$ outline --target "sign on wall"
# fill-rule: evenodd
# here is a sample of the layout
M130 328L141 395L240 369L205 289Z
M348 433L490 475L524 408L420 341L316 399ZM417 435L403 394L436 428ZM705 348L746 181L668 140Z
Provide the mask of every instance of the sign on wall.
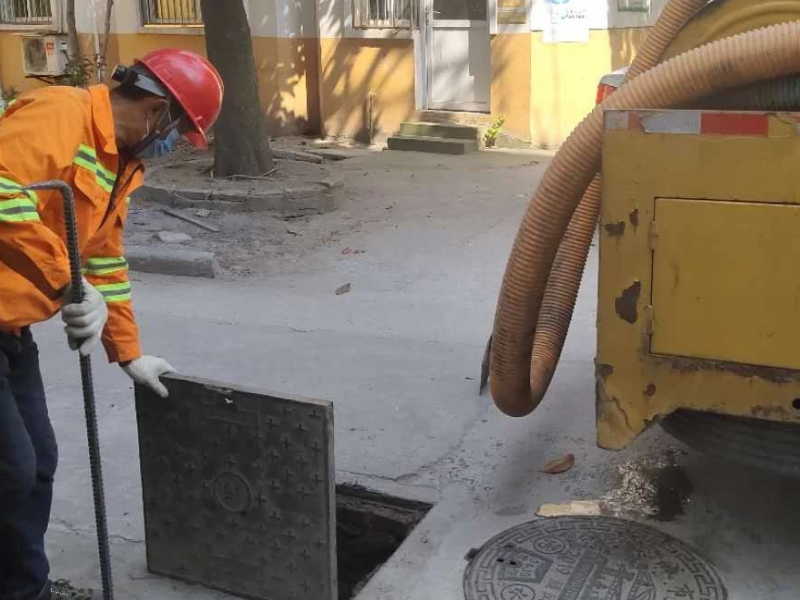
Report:
M497 0L497 22L501 25L524 25L528 23L528 0Z
M585 43L589 42L589 25L587 0L546 0L547 18L543 33L543 39L545 43L566 43L570 42Z

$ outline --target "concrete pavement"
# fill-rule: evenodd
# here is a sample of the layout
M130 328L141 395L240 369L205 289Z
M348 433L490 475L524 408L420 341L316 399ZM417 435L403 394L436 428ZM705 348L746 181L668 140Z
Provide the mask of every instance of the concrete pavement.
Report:
M347 201L334 217L360 223L342 233L336 245L324 245L301 261L286 257L268 277L239 281L217 281L135 274L135 297L147 352L165 356L183 373L335 401L336 458L340 481L355 481L396 495L430 499L436 506L357 598L361 600L456 600L460 598L465 554L504 529L531 519L540 503L599 498L618 485L615 466L656 456L679 445L655 428L622 454L600 451L594 444L593 376L596 257L592 257L561 366L545 403L530 417L516 421L503 416L476 393L480 362L507 253L529 194L542 171L526 154L489 153L458 157L380 153L343 162ZM653 525L694 545L720 568L733 599L797 599L800 577L795 561L800 543L800 518L795 514L800 485L691 453L679 458L695 486L685 517ZM91 498L76 359L68 353L57 323L37 327L52 416L62 450L49 543L55 577L67 577L78 586L97 585L97 570ZM153 576L146 573L132 386L117 368L97 367L97 386L118 599L228 598L223 594ZM545 461L570 451L576 455L576 467L566 475L550 476L539 472ZM357 257L341 255L344 246L367 250ZM351 282L352 292L336 297L334 289Z

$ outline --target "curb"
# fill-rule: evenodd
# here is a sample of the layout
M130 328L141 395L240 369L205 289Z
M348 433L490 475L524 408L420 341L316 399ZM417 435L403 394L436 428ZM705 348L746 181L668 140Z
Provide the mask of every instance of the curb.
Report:
M135 246L127 246L126 255L131 270L142 272L192 277L215 278L219 272L219 267L215 255L209 252L184 249Z
M168 183L162 184L146 183L133 194L134 199L139 197L175 208L196 208L219 209L237 212L254 212L267 211L290 215L319 214L330 212L336 208L337 200L343 186L343 180L337 176L329 176L319 181L286 187L272 186L266 191L252 191L248 193L202 188L182 188ZM157 172L160 168L156 167L151 169L151 173Z
M336 207L335 191L341 187L341 181L325 181L318 184L244 195L209 190L166 187L149 184L143 185L135 194L152 201L176 208L200 208L232 211L237 212L255 212L268 211L293 215L300 214L319 214L333 211Z

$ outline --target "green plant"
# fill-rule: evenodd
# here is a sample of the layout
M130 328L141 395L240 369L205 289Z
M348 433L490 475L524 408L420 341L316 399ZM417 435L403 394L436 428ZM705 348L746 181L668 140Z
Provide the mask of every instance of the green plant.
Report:
M0 86L0 98L5 105L9 105L11 103L19 96L20 92L18 89L12 86L7 88L1 85Z
M65 67L65 72L58 83L75 87L87 87L91 82L94 74L95 64L92 60L86 57L79 57L68 60Z
M500 114L494 121L490 127L486 131L483 138L485 147L489 148L495 146L499 135L505 122L505 117Z

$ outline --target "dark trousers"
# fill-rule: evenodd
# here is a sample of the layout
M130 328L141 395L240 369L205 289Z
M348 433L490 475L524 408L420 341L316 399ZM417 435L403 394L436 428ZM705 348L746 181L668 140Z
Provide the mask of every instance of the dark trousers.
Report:
M54 434L48 415L44 390L39 368L38 350L27 328L20 337L0 333L0 600L30 600L36 598L47 582L49 567L44 548L44 537L50 517L54 473L57 465L57 448Z

